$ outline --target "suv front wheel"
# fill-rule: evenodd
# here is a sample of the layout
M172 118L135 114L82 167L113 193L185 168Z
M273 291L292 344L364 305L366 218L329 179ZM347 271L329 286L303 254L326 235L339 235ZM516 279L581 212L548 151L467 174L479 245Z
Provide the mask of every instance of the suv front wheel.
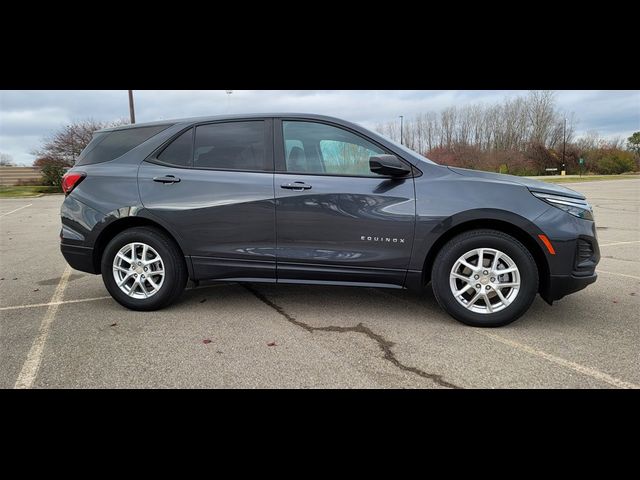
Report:
M183 291L187 280L187 273L184 258L174 241L159 230L151 227L136 227L121 232L112 239L104 250L101 265L102 276L106 288L115 300L129 309L146 311L160 309L174 302Z
M433 290L437 301L444 310L458 320L468 325L479 327L499 327L513 322L528 310L538 290L538 271L537 266L530 252L515 238L497 230L473 230L461 234L450 240L439 252L434 263L431 277Z

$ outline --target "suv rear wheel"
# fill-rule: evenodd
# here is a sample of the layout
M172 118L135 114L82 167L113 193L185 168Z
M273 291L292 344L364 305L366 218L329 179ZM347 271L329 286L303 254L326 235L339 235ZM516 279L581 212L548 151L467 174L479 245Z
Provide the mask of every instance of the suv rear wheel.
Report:
M101 267L102 275L105 286L114 299L129 309L146 311L160 309L174 302L183 291L187 280L187 273L184 258L174 241L159 230L151 227L136 227L121 232L110 241L103 253Z
M538 272L536 264L530 252L515 238L502 232L494 230L473 230L461 234L450 240L439 252L434 263L431 277L434 294L441 307L456 319L468 325L480 327L499 327L513 322L528 310L538 290Z

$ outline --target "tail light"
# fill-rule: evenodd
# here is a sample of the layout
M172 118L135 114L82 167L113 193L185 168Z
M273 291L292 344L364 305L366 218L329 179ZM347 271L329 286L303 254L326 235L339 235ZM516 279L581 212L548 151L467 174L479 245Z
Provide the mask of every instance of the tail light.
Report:
M86 177L86 173L82 172L67 172L62 178L62 182L61 184L63 192L67 195Z

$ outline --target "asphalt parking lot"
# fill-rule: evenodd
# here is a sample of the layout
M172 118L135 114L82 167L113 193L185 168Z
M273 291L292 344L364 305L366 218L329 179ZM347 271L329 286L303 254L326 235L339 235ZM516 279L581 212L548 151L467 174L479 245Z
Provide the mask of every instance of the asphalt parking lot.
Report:
M215 387L478 388L640 388L640 180L620 180L566 185L584 193L594 205L602 256L597 283L550 306L537 297L530 311L514 324L498 329L476 329L459 324L440 310L429 288L421 295L404 291L364 288L221 284L188 290L177 304L160 312L130 312L109 298L100 277L69 270L59 251L59 212L62 196L0 200L0 388L169 387L204 388Z

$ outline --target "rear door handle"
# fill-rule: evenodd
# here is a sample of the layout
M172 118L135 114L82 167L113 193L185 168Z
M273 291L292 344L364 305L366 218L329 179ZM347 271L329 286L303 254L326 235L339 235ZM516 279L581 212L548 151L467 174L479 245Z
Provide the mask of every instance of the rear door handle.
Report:
M312 188L312 186L300 181L295 182L281 185L281 188L286 189L302 191L303 190L308 190Z
M154 177L152 181L157 182L165 184L170 184L177 183L181 181L180 178L176 177L172 175L166 175L168 176L158 177Z

